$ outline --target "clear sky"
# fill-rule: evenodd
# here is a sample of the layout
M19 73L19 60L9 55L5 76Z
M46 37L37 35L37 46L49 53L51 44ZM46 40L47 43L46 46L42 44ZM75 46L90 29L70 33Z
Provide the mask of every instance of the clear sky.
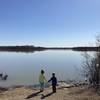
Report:
M91 44L95 42L95 37L99 32L100 34L100 0L0 0L0 45L25 45L46 46L70 46L93 45Z

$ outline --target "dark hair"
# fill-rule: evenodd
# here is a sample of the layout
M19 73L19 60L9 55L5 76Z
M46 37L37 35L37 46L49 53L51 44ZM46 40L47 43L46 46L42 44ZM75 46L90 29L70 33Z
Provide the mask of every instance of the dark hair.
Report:
M55 73L52 73L53 76L55 76Z
M41 70L41 73L44 74L44 70Z

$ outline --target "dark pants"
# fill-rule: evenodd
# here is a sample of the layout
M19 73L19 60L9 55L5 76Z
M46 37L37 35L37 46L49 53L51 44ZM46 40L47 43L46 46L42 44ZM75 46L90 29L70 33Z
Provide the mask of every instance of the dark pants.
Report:
M52 85L52 90L54 94L56 91L56 85Z

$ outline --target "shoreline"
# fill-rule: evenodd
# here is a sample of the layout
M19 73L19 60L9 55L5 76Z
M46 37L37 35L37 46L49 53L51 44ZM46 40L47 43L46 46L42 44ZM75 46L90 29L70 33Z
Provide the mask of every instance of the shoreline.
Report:
M4 91L0 91L0 100L27 100L25 99L32 100L43 100L41 99L48 100L100 100L100 95L97 94L94 89L92 89L88 88L88 85L79 85L77 86L65 83L66 82L61 82L57 87L57 91L56 93L52 93L52 88L51 86L47 88L44 88L46 89L42 92L40 92L40 90L36 88L28 87L19 86L12 88L9 89Z
M80 81L82 82L72 82L74 81L70 82L64 81L59 81L57 85L57 87L64 88L77 87L83 85L88 85L88 83L86 82ZM35 89L39 89L40 85L39 87L39 84L34 84L36 85L18 85L4 86L0 86L0 90L4 90L5 91L10 89L21 88L26 88ZM51 87L51 86L50 82L49 84L45 84L45 88L47 88Z

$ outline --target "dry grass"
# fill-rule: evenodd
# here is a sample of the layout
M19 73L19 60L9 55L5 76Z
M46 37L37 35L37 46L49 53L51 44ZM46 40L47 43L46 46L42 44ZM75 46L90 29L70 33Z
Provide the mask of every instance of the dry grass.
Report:
M90 89L86 87L74 87L70 88L65 88L59 89L58 88L57 93L50 95L44 98L44 100L100 100L100 96L96 93L94 89ZM25 98L33 93L35 93L40 90L31 89L22 87L18 88L17 88L3 92L0 93L0 100L41 100L41 97L44 96L45 96L51 93L51 88L49 88L45 89L45 91L41 93L40 92L37 96L29 98L30 99L25 99Z
M100 95L97 94L97 92L93 88L88 88L88 87L74 87L68 90L70 92L67 95L69 95L70 97L72 97L72 100L100 100ZM67 98L67 97L66 97ZM66 100L67 100L67 99Z

